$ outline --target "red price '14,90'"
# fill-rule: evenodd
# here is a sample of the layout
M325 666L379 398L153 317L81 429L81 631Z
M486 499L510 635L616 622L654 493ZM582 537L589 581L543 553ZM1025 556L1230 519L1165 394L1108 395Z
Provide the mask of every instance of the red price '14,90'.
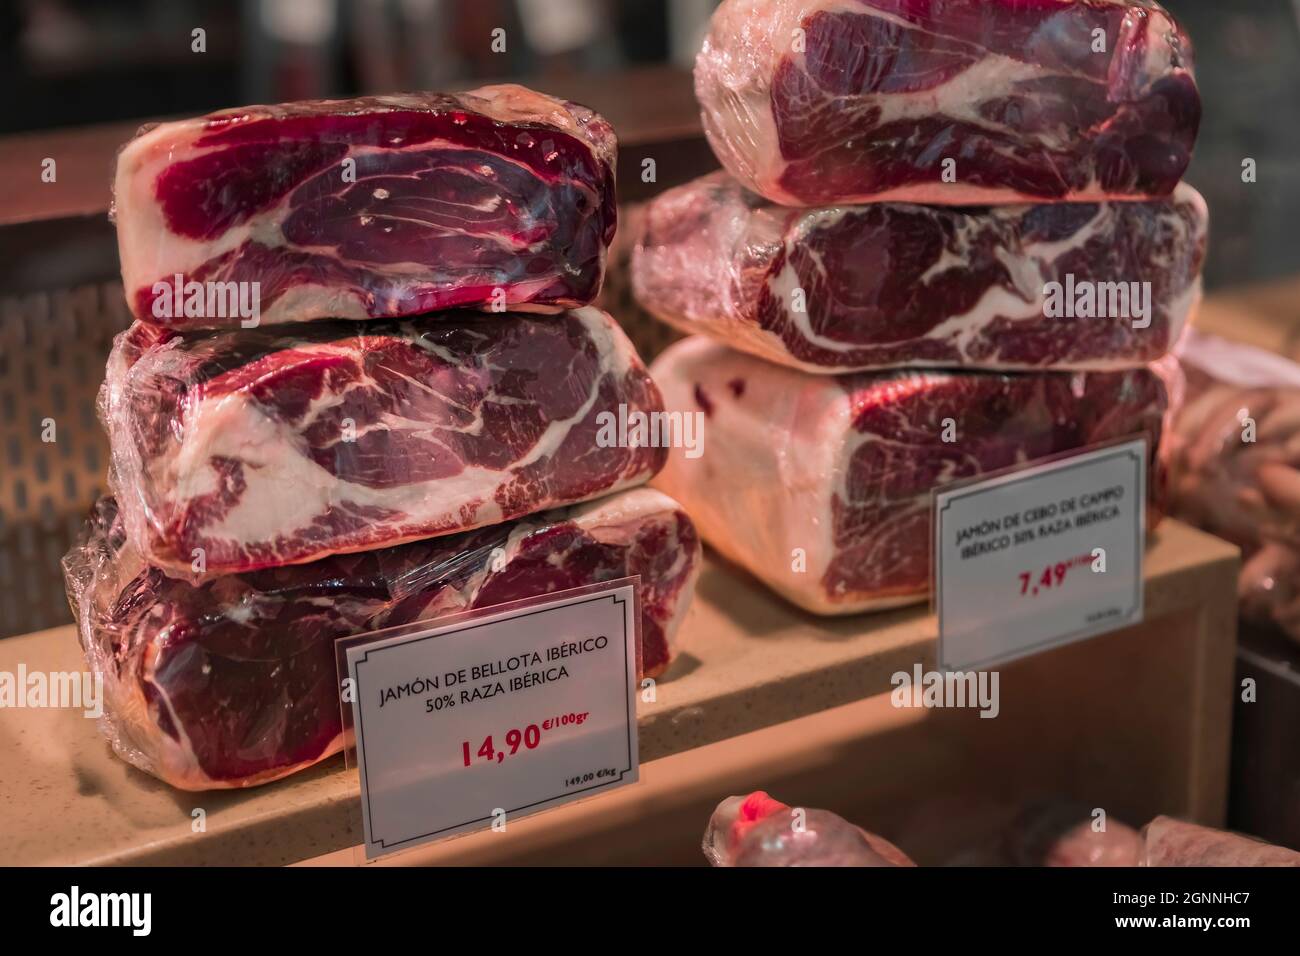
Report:
M495 749L492 735L488 735L476 751L476 756L489 762L502 762L506 756L516 754L522 746L527 749L535 749L540 743L542 731L536 724L531 724L522 730L512 729L505 734L505 741L507 749ZM465 740L462 745L464 767L471 767L471 743Z
M1031 571L1021 572L1019 576L1021 586L1020 595L1036 596L1043 590L1061 587L1070 569L1091 563L1093 559L1091 555L1082 555L1066 561L1047 566L1035 578L1036 572Z

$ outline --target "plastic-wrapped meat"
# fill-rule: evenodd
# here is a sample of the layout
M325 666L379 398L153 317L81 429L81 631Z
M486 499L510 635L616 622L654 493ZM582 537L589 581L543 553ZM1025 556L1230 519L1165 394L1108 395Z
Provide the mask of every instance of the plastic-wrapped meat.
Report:
M110 481L134 545L154 564L193 579L315 560L330 554L363 550L470 529L641 484L661 468L665 450L599 442L603 414L648 413L661 409L661 396L625 335L608 315L589 307L556 316L449 314L408 321L305 323L245 330L176 333L137 323L117 339L100 398L114 456Z
M723 0L695 65L695 85L709 142L725 167L746 186L773 201L792 206L893 200L952 205L1154 197L1170 194L1188 167L1202 108L1190 65L1190 43L1167 13L1151 0Z
M1142 831L1145 846L1142 865L1153 867L1168 866L1185 867L1300 867L1300 853L1281 847L1270 845L1245 836L1200 826L1160 815L1150 822Z
M774 799L764 792L758 791L745 797L733 796L723 801L712 814L703 841L704 854L712 865L723 867L838 867L915 866L903 852L884 839L860 829L828 811L815 809L797 810Z
M1238 582L1242 614L1254 622L1275 625L1300 641L1300 366L1271 353L1192 331L1177 350L1186 377L1186 396L1164 450L1170 481L1170 509L1177 517L1240 545L1246 557Z
M175 786L190 790L252 786L280 778L336 754L343 745L335 651L336 638L634 575L641 577L642 619L641 673L654 677L668 666L701 562L700 542L690 519L674 500L642 487L588 503L474 531L300 565L256 571L195 584L168 577L130 547L113 499L100 501L84 539L64 560L69 597L90 668L105 676L105 729L120 756Z
M1166 403L1164 383L1148 368L1116 372L1010 374L967 372L862 373L840 376L812 376L750 357L698 336L671 345L651 366L669 412L704 414L703 452L694 458L675 448L654 484L684 503L708 543L789 600L815 613L838 614L903 605L923 599L931 583L931 491L940 485L1110 440L1145 435L1154 460ZM1158 521L1160 480L1152 461L1148 520ZM955 441L944 441L947 418L955 422Z
M633 260L634 291L641 306L682 331L710 334L728 345L781 364L823 374L906 366L1000 369L1105 369L1133 367L1161 357L1172 347L1199 299L1208 215L1204 201L1190 186L1181 185L1171 198L1143 203L1049 204L960 209L893 203L796 209L772 205L747 192L725 172L718 172L662 194L649 204ZM1062 307L1068 298L1070 310L1052 313L1049 295ZM1096 297L1075 306L1084 288Z
M1106 819L1104 829L1096 829L1094 819L1088 809L1068 802L1056 802L1028 808L1020 814L1007 836L1006 851L1011 863L1020 866L1077 867L1126 867L1139 865L1142 855L1142 839L1138 832L1120 821Z
M511 84L456 94L420 93L246 107L144 128L118 155L114 207L124 288L136 318L171 327L227 327L329 318L388 318L458 307L552 311L589 304L600 290L605 254L616 226L614 182L617 143L610 125L591 110Z

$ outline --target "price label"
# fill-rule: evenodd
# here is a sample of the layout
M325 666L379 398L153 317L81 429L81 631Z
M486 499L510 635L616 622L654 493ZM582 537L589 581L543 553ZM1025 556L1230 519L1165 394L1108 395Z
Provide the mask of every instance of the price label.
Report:
M1143 610L1142 561L1145 542L1145 511L1148 451L1143 438L1071 455L970 483L943 487L934 495L934 597L939 629L939 665L946 670L974 670L1141 622Z
M476 829L508 827L514 819L637 781L638 773L636 713L636 654L639 621L636 584L625 579L461 617L451 622L431 622L340 642L341 668L350 679L351 715L361 787L365 856L370 859Z

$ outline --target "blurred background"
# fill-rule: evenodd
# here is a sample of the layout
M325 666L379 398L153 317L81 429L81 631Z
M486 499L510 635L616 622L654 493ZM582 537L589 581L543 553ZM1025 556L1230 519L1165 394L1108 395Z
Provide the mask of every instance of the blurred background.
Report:
M690 67L714 0L115 0L3 0L0 65L10 92L0 124L3 133L195 113L238 104L401 90L476 85L485 80L524 77L541 88L564 80L566 93L585 78L596 88L604 75L660 64ZM1214 240L1206 277L1211 289L1300 271L1300 244L1293 241L1294 213L1300 203L1300 0L1166 0L1196 42L1198 77L1205 102L1205 122L1190 179L1208 198L1213 214ZM1264 190L1240 190L1241 161L1255 158ZM193 52L192 30L203 29L205 52ZM504 30L504 50L492 48L493 30Z

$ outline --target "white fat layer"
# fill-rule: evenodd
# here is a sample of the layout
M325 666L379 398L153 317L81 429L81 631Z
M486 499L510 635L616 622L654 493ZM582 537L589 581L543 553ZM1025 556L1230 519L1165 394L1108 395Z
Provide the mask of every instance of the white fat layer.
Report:
M980 108L985 102L1011 97L1020 85L1041 78L1044 74L1042 68L1000 55L986 53L976 62L953 78L930 89L916 92L896 92L855 98L855 108L878 108L880 112L879 125L914 119L926 119L941 116L963 123L993 131L1006 130L1004 126L981 115ZM1067 146L1063 140L1055 144L1050 138L1046 140L1049 146Z
M623 525L641 520L651 514L680 510L680 505L666 494L649 487L644 486L604 497L576 506L570 514L571 519L585 529L595 529L608 525Z
M365 319L369 317L366 304L356 290L338 286L327 286L307 283L292 287L268 306L262 306L260 322L268 324L289 320L294 315L318 314L347 319Z
M368 319L370 313L362 292L338 286L299 285L293 287L274 302L261 310L261 323L269 325L291 321L304 314L329 316L335 319ZM544 276L533 280L511 281L502 287L506 297L506 306L516 312L526 311L522 304L551 284L552 277ZM391 288L388 310L376 310L381 313L400 313L399 304L409 291L409 286L397 281ZM542 307L540 311L555 311L555 307ZM415 281L418 285L425 277L416 275ZM386 274L393 274L385 267Z
M846 392L831 378L810 378L732 351L699 335L674 344L654 362L651 372L662 391L667 411L697 412L694 394L697 383L715 409L706 419L707 453L692 460L679 448L669 449L668 463L651 484L681 502L707 542L796 603L814 609L825 600L820 582L835 551L831 521L832 476L843 473L851 410ZM794 548L805 550L806 572L792 570ZM742 398L736 399L727 383L739 377L745 382ZM737 468L744 468L744 481L736 481Z

